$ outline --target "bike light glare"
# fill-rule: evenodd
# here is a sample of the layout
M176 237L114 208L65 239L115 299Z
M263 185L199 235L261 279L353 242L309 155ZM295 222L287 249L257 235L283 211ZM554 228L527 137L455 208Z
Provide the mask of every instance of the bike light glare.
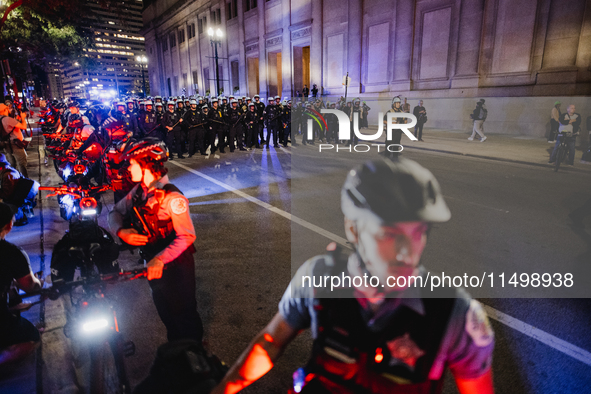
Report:
M82 215L86 216L95 215L97 213L96 209L87 209L82 211Z
M74 203L74 201L71 195L64 195L61 200L61 203L70 207L73 207Z
M107 319L98 319L96 320L89 321L85 323L84 323L82 327L84 332L91 332L102 329L108 326L108 322Z
M66 167L63 171L63 175L64 179L70 178L69 177L71 173L71 171L70 167Z

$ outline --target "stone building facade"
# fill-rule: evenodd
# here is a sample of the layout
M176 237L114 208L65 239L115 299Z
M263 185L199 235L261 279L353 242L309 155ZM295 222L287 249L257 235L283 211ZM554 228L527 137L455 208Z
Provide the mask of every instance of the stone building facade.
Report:
M472 106L475 97L507 97L510 103L521 97L540 98L532 105L544 108L544 120L548 122L550 97L567 96L583 96L591 94L591 0L212 0L145 0L143 15L152 94L170 95L189 94L216 91L213 50L207 31L209 27L224 32L218 61L224 94L235 92L250 96L259 93L263 98L271 95L292 96L305 85L316 84L321 93L327 96L344 95L343 78L347 72L351 80L347 96L390 97L400 94L412 100L443 98L452 106Z

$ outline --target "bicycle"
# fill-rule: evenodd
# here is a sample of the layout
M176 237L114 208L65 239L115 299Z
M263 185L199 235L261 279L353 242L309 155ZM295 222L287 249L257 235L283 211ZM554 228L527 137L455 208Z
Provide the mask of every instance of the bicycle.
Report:
M561 162L565 159L568 152L568 147L567 142L571 137L572 133L558 133L558 137L562 136L561 141L558 147L557 146L557 151L554 164L554 169L556 173L560 166Z
M69 231L54 245L51 264L51 276L54 284L52 292L47 294L56 298L68 292L71 306L68 311L64 333L66 337L76 339L73 350L81 349L80 355L89 357L89 394L111 393L116 394L125 394L131 392L125 368L124 357L134 354L135 348L132 342L125 342L120 334L115 311L113 304L105 294L105 283L146 276L146 270L126 271L119 272L117 260L119 249L110 233L98 225L98 216L101 210L96 198L111 187L87 187L63 185L59 187L43 187L39 189L54 192L46 196L69 197L72 203ZM74 281L78 268L81 280Z

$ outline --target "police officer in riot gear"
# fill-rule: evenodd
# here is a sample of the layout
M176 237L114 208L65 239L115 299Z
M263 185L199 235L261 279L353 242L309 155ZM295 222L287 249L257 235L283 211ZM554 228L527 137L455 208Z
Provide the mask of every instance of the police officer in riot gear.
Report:
M432 289L408 284L427 277L427 270L419 264L431 224L446 222L451 216L437 182L432 173L415 162L403 159L398 161L380 160L369 162L349 172L341 192L341 204L347 238L356 250L345 253L332 243L326 254L314 257L300 267L279 304L279 311L271 321L254 339L212 394L233 394L255 381L271 369L283 350L303 329L311 328L314 341L311 358L306 367L294 374L294 393L401 393L434 394L442 392L444 371L447 366L454 375L460 394L493 394L491 369L494 334L482 306L463 290L453 287ZM376 286L343 279L335 288L308 285L305 278L326 276L370 277Z
M211 153L214 153L219 148L220 153L225 153L224 149L225 145L225 141L226 117L223 110L219 106L218 99L213 97L212 102L212 107L210 112L208 116L210 123L211 128L209 145L211 146ZM216 135L218 139L218 144L216 148L215 141Z
M246 114L241 107L238 106L238 101L234 99L231 102L231 107L228 112L229 128L228 143L230 147L230 152L234 152L235 148L234 140L236 139L237 147L238 145L239 150L244 151L246 150L243 144L243 137L244 133L243 129L244 125L244 119Z
M294 140L291 134L291 100L288 100L283 107L282 112L281 122L283 126L283 134L282 138L283 146L287 147L289 141L291 141L293 146Z
M259 132L259 125L260 119L258 114L256 111L256 103L250 103L248 107L248 111L245 116L245 122L247 130L246 133L246 146L252 150L253 144L256 145L256 148L260 148L258 136Z
M125 198L118 202L109 215L109 224L112 230L126 244L139 247L141 255L147 263L149 284L152 290L152 296L159 315L167 330L168 341L191 338L201 343L203 332L202 322L197 310L195 295L195 265L193 255L196 251L193 244L196 238L194 227L190 216L188 200L177 187L169 183L166 169L163 163L168 159L165 143L149 138L130 145L124 157L130 164L129 171L133 181L138 183Z
M278 140L280 132L282 128L281 120L282 112L281 114L282 108L280 104L280 97L275 95L275 101L271 101L269 105L265 108L266 115L267 131L267 135L266 146L269 147L270 140L273 133L273 146L278 147L279 145Z
M173 101L168 103L168 110L163 116L161 125L166 135L166 143L171 152L170 155L170 160L173 160L172 147L174 146L180 160L185 158L182 153L182 131L181 126L183 119L179 111L175 111L175 105Z
M156 113L153 109L153 105L152 101L145 101L145 109L139 117L138 127L140 131L140 136L155 136L157 133L157 129L159 126L158 117Z
M137 110L135 106L134 100L130 98L129 97L126 101L126 107L127 105L126 112L128 114L134 116L137 114Z
M134 134L136 137L138 133L137 128L137 120L134 114L128 111L130 104L133 109L133 100L126 106L124 102L118 102L116 105L116 113L114 114L114 118L125 124L126 129Z
M201 153L204 153L203 144L204 122L201 121L202 117L200 112L197 107L197 102L194 100L190 100L190 108L185 112L184 119L184 123L187 128L188 136L188 145L189 143L188 151L189 157L193 156L195 152L195 147L196 141L199 141L199 149ZM201 138L198 137L198 134L201 134Z
M396 113L404 113L403 109L401 105L401 100L398 96L393 98L392 103L391 109L386 112L383 119L384 127L384 131L387 130L387 114L391 112ZM390 140L386 139L386 145L396 144L400 144L403 131L399 129L393 129L392 132L392 139ZM393 118L392 122L396 124L405 124L407 119L403 118ZM394 157L398 156L398 152L391 152L386 149L384 152L384 156Z
M261 100L260 102L260 97L257 93L254 97L255 111L257 113L258 117L258 132L260 139L260 143L263 144L265 143L264 136L264 130L263 132L264 124L264 119L265 105Z

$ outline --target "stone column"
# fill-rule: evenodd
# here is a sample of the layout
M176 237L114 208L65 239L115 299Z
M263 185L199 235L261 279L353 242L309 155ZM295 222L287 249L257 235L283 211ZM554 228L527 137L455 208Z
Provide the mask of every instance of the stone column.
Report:
M282 19L283 23L282 26L283 30L282 39L282 54L281 58L282 64L281 63L282 81L282 92L279 92L282 98L286 97L290 97L293 95L292 86L292 74L293 76L292 60L291 39L290 22L291 18L289 17L291 10L290 0L282 0Z
M238 25L238 29L239 37L238 35L239 45L239 83L240 91L245 93L248 97L247 83L246 80L248 71L246 61L246 53L244 43L245 39L244 22L244 1L237 1ZM233 86L231 86L231 92L233 92ZM230 75L232 71L230 68Z
M397 82L393 87L397 92L410 89L412 47L413 43L414 0L400 0L396 3L394 33L394 42L392 46L394 47L394 63L393 72L394 76L393 80Z
M266 98L268 93L267 76L267 60L265 35L266 33L265 13L265 9L266 1L262 0L257 1L258 14L259 51L259 92L260 96Z
M363 24L363 15L362 0L348 0L348 19L347 60L345 64L344 76L348 71L351 82L348 88L348 96L355 94L361 93L361 80L362 76L361 69L362 60Z
M310 52L310 93L314 84L316 84L319 90L319 95L323 93L321 90L323 82L322 78L323 34L323 25L322 27L323 19L323 0L312 0L312 26Z

